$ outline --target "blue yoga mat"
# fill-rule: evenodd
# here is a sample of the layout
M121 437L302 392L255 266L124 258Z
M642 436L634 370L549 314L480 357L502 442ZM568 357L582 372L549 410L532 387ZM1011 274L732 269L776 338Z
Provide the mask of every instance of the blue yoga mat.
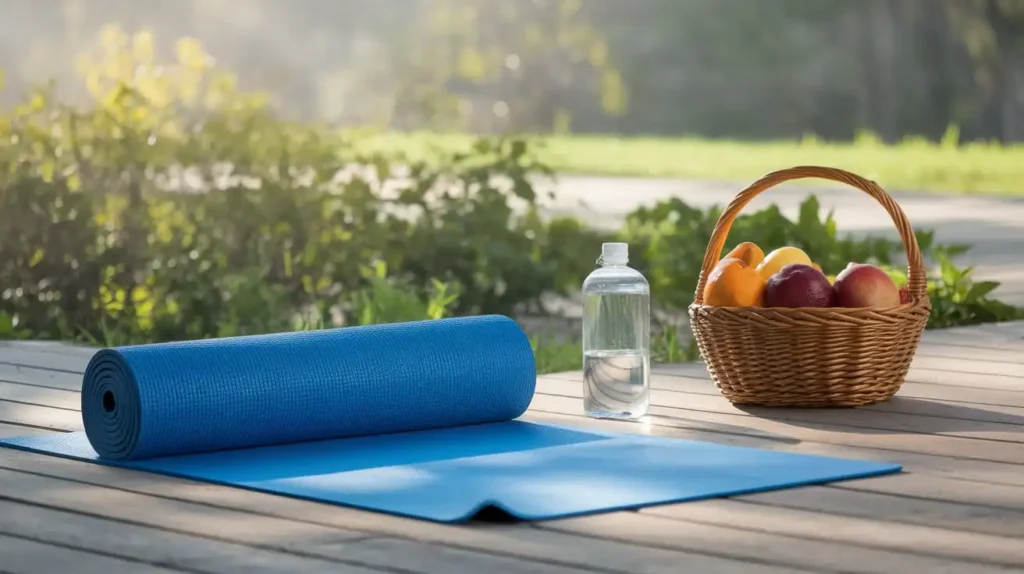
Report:
M83 377L82 413L85 432L0 439L1 446L442 522L463 522L490 508L527 520L547 519L899 472L899 465L787 453L625 433L600 432L521 420L533 397L536 381L534 356L527 337L514 321L499 315L125 347L98 351Z

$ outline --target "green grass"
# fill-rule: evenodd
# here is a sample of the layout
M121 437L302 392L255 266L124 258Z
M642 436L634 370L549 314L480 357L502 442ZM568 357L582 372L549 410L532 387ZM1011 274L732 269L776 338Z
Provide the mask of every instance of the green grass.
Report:
M911 138L897 145L886 145L870 134L861 135L855 142L835 143L809 138L797 141L752 142L687 138L623 138L611 136L558 136L533 138L541 145L538 152L543 161L560 173L623 176L667 177L747 182L767 172L797 165L813 164L842 168L872 179L890 191L924 191L953 194L1024 195L1024 145L1004 146L993 143L957 144L958 133L951 129L941 143ZM469 149L472 136L457 134L412 133L408 134L388 133L373 138L373 146L403 149L413 157L429 159L431 145L446 150Z

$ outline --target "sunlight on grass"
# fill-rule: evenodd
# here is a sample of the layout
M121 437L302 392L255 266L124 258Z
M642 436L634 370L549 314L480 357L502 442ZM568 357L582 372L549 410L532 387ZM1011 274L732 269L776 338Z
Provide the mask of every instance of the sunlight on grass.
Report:
M557 136L536 138L542 160L559 172L596 175L664 177L747 181L770 171L803 164L814 164L842 168L872 179L888 189L956 194L1024 195L1024 145L1003 146L995 143L974 143L957 145L957 132L951 129L942 142L936 143L912 137L897 145L886 145L870 134L863 134L851 143L826 142L810 137L797 141L750 142L725 140L637 138L606 136ZM469 148L473 136L457 134L412 133L408 134L388 133L374 137L372 146L403 150L413 158L429 159L432 148L450 151Z

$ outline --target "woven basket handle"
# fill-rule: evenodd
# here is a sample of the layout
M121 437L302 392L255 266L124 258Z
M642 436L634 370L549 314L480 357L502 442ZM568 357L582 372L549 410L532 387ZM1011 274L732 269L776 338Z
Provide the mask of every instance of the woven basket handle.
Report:
M727 236L736 217L751 200L764 191L786 181L810 178L820 178L848 184L863 191L882 204L892 219L899 233L906 252L908 263L908 291L914 301L924 298L926 294L927 284L922 255L913 230L905 214L896 202L877 184L860 176L840 169L816 166L798 166L769 173L738 193L719 217L706 250L696 290L694 304L703 305L703 293L708 276L718 262Z

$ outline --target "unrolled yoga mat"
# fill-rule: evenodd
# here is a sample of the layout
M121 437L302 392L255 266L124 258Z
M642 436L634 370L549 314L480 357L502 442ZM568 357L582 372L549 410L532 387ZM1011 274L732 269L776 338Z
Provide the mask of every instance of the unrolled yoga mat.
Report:
M520 519L546 519L862 477L898 471L897 465L786 453L624 433L607 433L517 420L532 402L536 382L534 357L528 338L512 320L499 315L127 347L99 350L85 370L82 392L83 432L14 438L0 441L6 447L443 522L465 521L487 508L496 508Z

